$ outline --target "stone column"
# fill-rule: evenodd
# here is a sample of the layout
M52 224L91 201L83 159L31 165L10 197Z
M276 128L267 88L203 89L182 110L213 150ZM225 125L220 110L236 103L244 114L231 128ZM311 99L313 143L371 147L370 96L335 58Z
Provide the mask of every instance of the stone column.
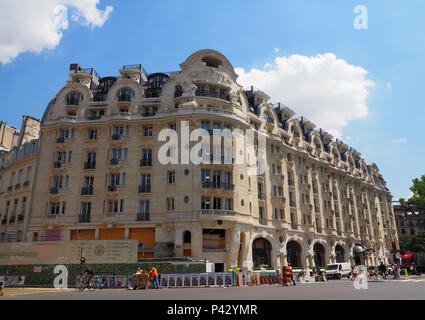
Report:
M101 229L97 228L95 230L95 240L99 240L99 230Z
M175 253L176 257L183 257L184 253L183 246L183 234L186 228L180 226L176 226L175 229L175 235L174 239L175 247ZM192 242L193 244L193 240L192 238Z
M125 237L124 237L127 241L129 238L130 228L129 230L128 226L126 229L125 227Z
M195 260L199 260L203 259L203 255L202 246L203 246L202 241L202 227L199 223L197 224L193 224L191 234L191 246L192 258Z
M232 266L236 267L238 262L238 257L240 242L240 227L236 225L234 225L232 229L227 229L226 232L226 251L227 249L226 261L227 267L231 267Z
M242 264L244 268L248 268L246 269L251 270L253 265L252 256L252 235L250 231L246 232L245 233L245 246L243 252L243 260Z

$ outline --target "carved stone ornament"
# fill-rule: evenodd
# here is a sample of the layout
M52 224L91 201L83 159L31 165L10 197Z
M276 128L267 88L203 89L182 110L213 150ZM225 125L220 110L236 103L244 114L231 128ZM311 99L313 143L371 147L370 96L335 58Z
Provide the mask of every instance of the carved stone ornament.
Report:
M195 96L195 93L197 89L197 86L190 82L186 82L185 80L182 87L183 91L182 97L191 97Z

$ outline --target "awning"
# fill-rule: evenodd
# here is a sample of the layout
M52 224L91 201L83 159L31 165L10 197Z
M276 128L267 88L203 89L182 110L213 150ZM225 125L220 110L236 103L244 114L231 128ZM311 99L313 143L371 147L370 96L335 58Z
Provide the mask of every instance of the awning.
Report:
M402 260L409 260L413 258L413 254L409 253L411 254L406 254L401 256Z

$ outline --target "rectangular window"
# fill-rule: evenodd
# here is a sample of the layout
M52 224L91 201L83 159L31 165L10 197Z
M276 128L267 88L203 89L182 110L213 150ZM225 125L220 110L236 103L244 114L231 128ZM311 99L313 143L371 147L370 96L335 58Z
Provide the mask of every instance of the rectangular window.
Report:
M89 129L88 136L89 140L96 140L97 138L97 130L93 129L91 129L90 131Z
M60 207L60 203L58 202L51 202L50 205L49 210L49 214L59 214Z
M27 198L25 197L22 198L21 213L19 214L24 215L25 215L26 205Z
M144 127L143 130L143 136L148 137L152 137L153 135L153 128L151 127Z
M174 198L167 198L166 201L166 207L167 211L173 211L174 209Z
M218 198L214 197L213 208L213 209L217 210L221 210L221 198Z
M139 213L142 214L149 214L150 212L150 200L139 200Z
M173 169L172 171L168 171L167 176L168 174L168 184L174 184L175 182L175 172Z
M225 210L233 210L233 199L229 198L226 198L225 201Z
M72 151L69 151L68 154L68 162L71 162L72 156Z
M211 208L211 204L210 197L201 197L201 209L208 210Z
M28 167L26 174L26 181L28 181L28 183L31 179L32 171L32 167Z
M60 213L65 214L66 210L66 201L63 201L62 204L62 212Z

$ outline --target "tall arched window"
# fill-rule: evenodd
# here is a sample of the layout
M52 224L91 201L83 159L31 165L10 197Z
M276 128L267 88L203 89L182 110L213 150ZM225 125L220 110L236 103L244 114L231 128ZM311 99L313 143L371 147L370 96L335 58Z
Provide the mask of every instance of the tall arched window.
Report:
M131 97L133 97L135 95L133 90L129 89L125 88L127 89L121 89L118 94L118 100L121 101L131 101Z
M83 100L83 96L79 93L78 92L74 92L67 95L66 100L67 105L79 105L80 101Z

